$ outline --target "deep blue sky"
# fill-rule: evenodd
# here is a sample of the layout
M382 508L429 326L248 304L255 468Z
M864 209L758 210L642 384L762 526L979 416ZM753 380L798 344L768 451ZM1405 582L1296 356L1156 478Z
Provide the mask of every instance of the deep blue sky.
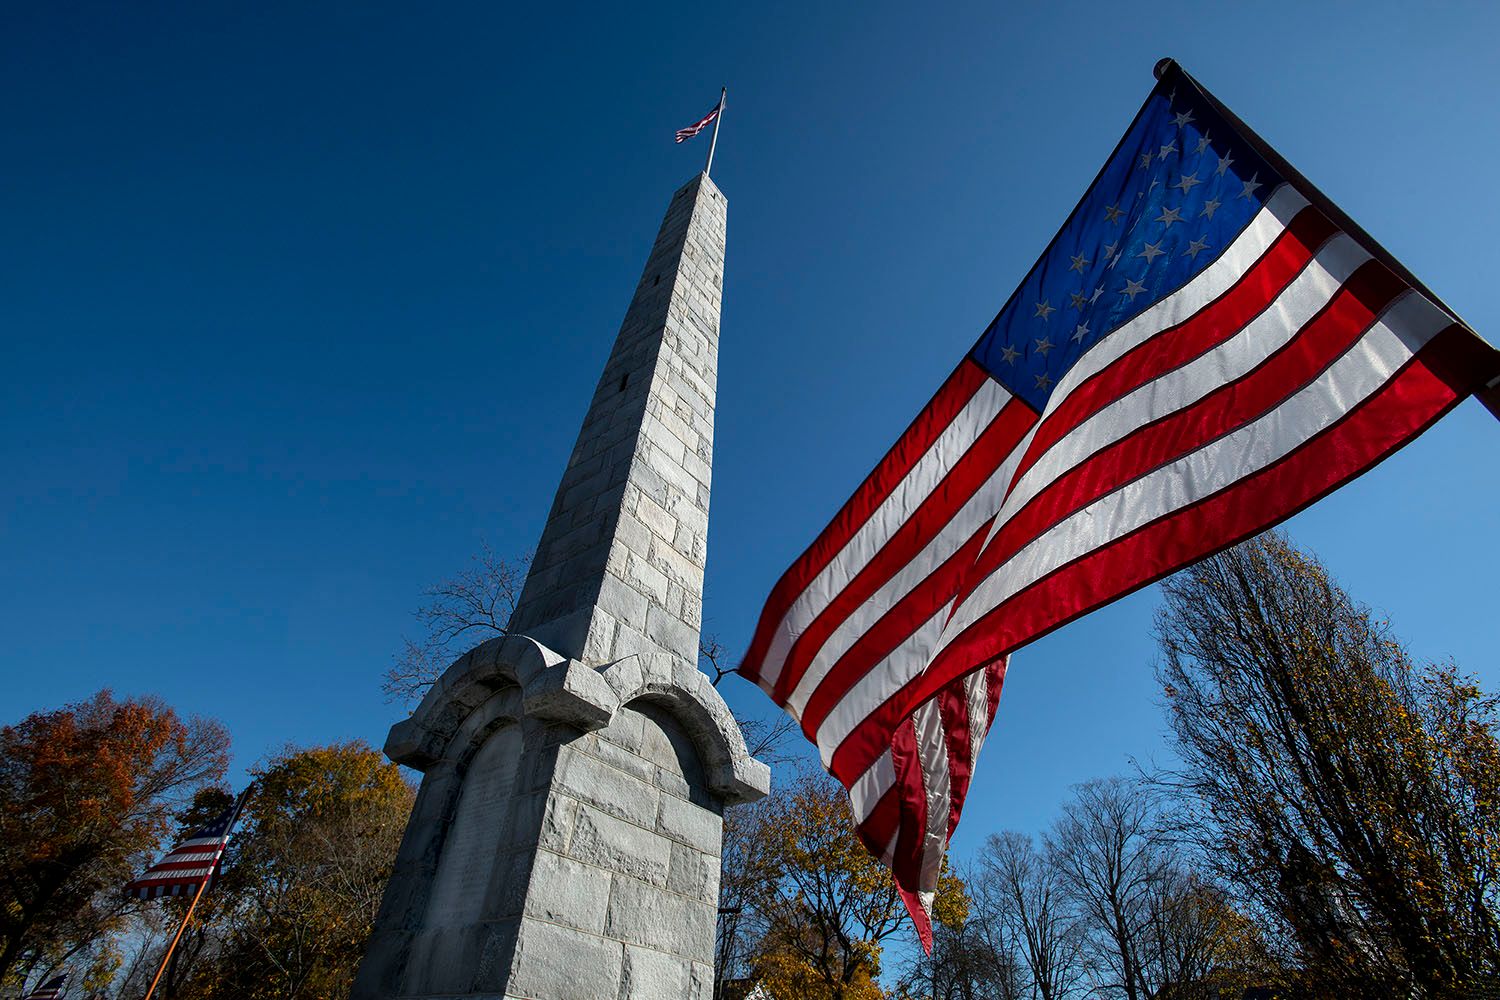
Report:
M670 138L731 88L715 177L731 202L706 619L728 648L741 650L770 583L822 525L981 331L1071 208L1149 90L1158 57L1178 57L1483 333L1500 331L1495 289L1500 15L1492 5L809 4L522 6L362 4L7 5L0 17L0 317L6 370L0 394L0 619L4 722L112 686L226 720L241 770L281 746L360 737L378 745L398 713L377 690L424 586L460 570L484 539L503 555L532 547L592 388L671 192L701 166L703 139L678 148ZM1469 401L1403 454L1291 522L1357 595L1389 613L1420 655L1453 657L1500 690L1494 567L1500 563L1500 425ZM990 830L1044 826L1073 782L1122 770L1162 748L1149 636L1153 588L1018 653L956 848L963 854ZM739 710L765 711L764 696L735 678L724 691Z

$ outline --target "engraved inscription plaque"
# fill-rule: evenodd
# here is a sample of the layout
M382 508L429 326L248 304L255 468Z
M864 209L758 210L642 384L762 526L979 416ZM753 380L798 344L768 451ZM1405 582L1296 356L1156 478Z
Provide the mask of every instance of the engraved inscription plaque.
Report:
M512 797L522 748L521 728L508 725L492 734L472 758L450 831L443 846L431 892L424 929L462 928L483 919L482 911L494 873L498 845L506 842Z

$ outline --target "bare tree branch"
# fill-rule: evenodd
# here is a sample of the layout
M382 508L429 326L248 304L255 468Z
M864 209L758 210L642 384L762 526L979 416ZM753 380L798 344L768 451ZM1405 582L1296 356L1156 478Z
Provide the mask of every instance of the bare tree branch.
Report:
M453 577L423 590L425 602L413 613L423 632L418 639L403 638L403 648L387 671L381 687L389 701L411 704L419 699L456 657L489 638L505 634L525 580L531 557L529 553L511 561L498 557L486 543L473 558L473 564Z

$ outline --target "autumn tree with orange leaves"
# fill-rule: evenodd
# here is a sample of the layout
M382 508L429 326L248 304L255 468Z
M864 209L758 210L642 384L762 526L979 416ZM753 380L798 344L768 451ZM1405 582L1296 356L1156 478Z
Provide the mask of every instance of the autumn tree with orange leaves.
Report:
M199 788L222 777L227 765L229 738L220 723L200 718L183 720L157 699L117 699L105 690L85 701L54 711L36 713L0 729L0 986L18 986L87 951L117 927L125 909L119 890L156 849L173 816ZM88 970L106 979L110 969Z

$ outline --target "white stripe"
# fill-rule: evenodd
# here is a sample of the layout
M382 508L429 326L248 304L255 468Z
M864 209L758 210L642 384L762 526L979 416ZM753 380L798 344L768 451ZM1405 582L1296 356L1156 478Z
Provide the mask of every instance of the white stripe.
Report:
M931 574L994 515L1024 449L1014 448L1001 465L924 548L853 612L815 653L804 674L788 698L787 710L800 719L807 701L840 658L890 609Z
M977 766L980 750L986 737L989 723L988 712L988 670L980 669L971 672L964 680L966 691L969 723L970 755L969 759L971 780Z
M912 716L917 739L916 750L922 776L927 806L927 823L922 845L922 864L917 885L926 891L935 887L943 853L946 846L951 788L946 742L939 708L936 696L923 703Z
M222 844L215 844L189 849L179 849L172 852L163 859L163 863L197 857L206 857L217 856L222 850Z
M988 379L879 507L836 556L797 597L779 623L760 670L761 686L769 691L777 680L793 642L802 633L906 522L911 512L931 493L1011 398L1010 394L996 382Z
M169 881L193 878L210 872L214 866L210 865L193 868L166 870L159 871L154 869L141 879L136 881L144 883L148 882Z
M1342 233L1323 247L1305 269L1283 289L1273 303L1232 337L1206 353L1115 400L1063 436L1016 483L996 524L1012 517L1046 487L1104 449L1150 423L1195 404L1211 392L1240 379L1300 334L1304 326L1327 305L1357 268L1370 260L1370 254Z
M879 800L895 784L895 773L891 752L887 749L848 790L856 825L863 823L868 817Z
M1162 516L1210 496L1274 462L1317 435L1381 387L1412 354L1452 321L1449 317L1420 294L1406 294L1355 345L1309 385L1251 423L1089 505L1037 537L978 587L950 621L945 637L953 637L988 611L1054 570Z

